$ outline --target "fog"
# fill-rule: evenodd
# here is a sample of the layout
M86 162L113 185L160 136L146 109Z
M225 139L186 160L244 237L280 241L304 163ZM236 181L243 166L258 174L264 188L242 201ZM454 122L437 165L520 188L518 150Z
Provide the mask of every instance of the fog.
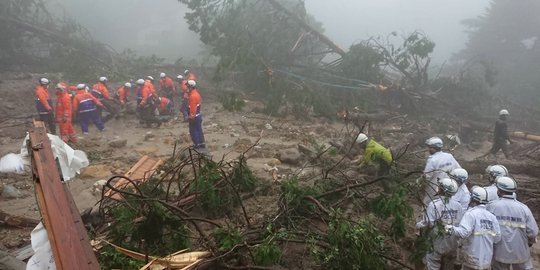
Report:
M488 6L490 0L387 0L333 0L331 6L326 0L306 0L305 5L308 12L324 24L326 34L338 44L346 49L352 44L376 35L385 36L394 31L404 35L416 30L421 30L436 43L433 59L433 63L440 63L448 59L452 53L456 52L463 48L467 40L466 30L460 21L470 18L474 18L483 14Z
M325 34L346 50L353 43L378 35L386 36L394 30L403 35L416 30L422 30L437 44L433 56L434 63L440 63L448 59L451 55L464 47L467 38L464 27L460 22L465 19L474 18L484 13L489 0L370 0L305 0L305 7L317 20L323 23ZM189 30L184 18L187 7L175 0L155 0L151 1L139 0L53 0L59 3L54 10L63 10L88 29L95 38L108 44L118 51L130 48L143 55L155 54L172 62L181 57L189 59L202 57L203 46L197 35Z

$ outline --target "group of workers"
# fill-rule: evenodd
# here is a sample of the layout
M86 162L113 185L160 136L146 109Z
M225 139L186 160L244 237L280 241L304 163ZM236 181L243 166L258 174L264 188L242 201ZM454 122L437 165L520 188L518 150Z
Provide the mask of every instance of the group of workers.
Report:
M425 141L429 153L424 170L425 186L425 194L423 199L424 213L416 225L422 235L432 239L432 247L423 260L427 269L463 269L528 270L533 269L530 248L536 241L539 230L531 209L517 199L517 183L511 176L505 166L499 164L487 166L485 173L489 183L485 186L474 186L469 189L467 185L469 177L468 172L460 166L452 154L443 151L443 140L438 137L432 137ZM364 151L361 166L374 163L378 168L378 176L387 175L392 163L392 153L386 148L360 132L355 141ZM507 109L499 111L499 118L495 124L493 145L488 154L496 155L502 149L508 159L507 144L511 143L507 131L506 120L509 114Z
M517 184L503 165L491 165L486 168L486 174L489 184L483 187L479 186L471 186L470 193L467 186L468 172L460 166L451 154L442 151L443 143L440 138L434 137L427 140L426 144L430 152L424 171L427 182L426 194L424 201L426 209L422 219L417 224L417 228L431 233L433 239L433 248L424 259L427 269L454 269L454 264L461 264L462 269L489 269L500 270L505 269L526 270L533 269L530 248L536 241L538 233L538 226L529 208L517 200ZM444 233L436 229L444 227Z
M164 72L160 73L159 92L155 89L153 76L149 76L136 80L135 83L127 82L120 86L115 93L111 94L108 85L108 80L105 76L99 77L99 81L91 87L82 83L75 86L70 86L64 82L57 83L55 87L56 97L56 105L53 110L53 101L49 94L50 81L46 78L40 78L35 90L36 107L41 121L45 122L49 133L56 134L56 124L58 124L62 141L76 143L77 138L73 123L76 117L79 121L83 135L89 133L89 124L93 122L99 131L105 131L105 122L117 116L118 112L127 108L133 90L136 97L136 111L141 123L150 128L154 123L158 126L174 117L176 105L178 103L184 122L189 122L189 132L195 149L206 149L202 127L201 96L197 89L197 84L195 74L189 70L185 70L183 75L177 75L176 82Z

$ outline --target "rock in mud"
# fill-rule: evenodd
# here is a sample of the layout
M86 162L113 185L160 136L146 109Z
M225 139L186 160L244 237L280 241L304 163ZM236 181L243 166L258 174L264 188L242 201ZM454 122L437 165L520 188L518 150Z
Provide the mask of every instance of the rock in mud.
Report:
M109 146L113 148L118 148L125 147L127 144L127 139L117 139L110 142L109 141Z
M144 139L144 141L148 141L156 137L155 136L151 131L150 133L150 131L146 133Z
M268 165L272 167L279 165L281 165L281 161L279 159L275 158L272 159L266 163Z
M287 148L289 149L280 150L278 154L279 155L279 159L282 163L286 164L297 165L300 163L301 158L301 154L297 148Z
M9 185L5 185L1 194L2 197L5 198L13 199L14 198L19 198L23 196L23 195L20 190L15 187L16 186L11 185L7 184Z

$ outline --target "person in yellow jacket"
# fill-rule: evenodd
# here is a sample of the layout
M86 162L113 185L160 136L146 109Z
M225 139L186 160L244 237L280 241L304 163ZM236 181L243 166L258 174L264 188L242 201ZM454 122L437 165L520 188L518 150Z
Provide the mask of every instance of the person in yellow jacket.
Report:
M391 151L375 141L374 139L369 139L364 133L360 133L356 138L356 142L364 151L362 160L359 167L361 167L375 163L378 168L378 172L377 176L382 176L387 175L390 169L393 159Z

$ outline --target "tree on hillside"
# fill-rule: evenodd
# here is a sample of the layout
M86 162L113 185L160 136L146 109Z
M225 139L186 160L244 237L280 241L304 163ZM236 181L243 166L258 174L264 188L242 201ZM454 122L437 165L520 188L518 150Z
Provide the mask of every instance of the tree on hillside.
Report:
M185 15L191 30L199 34L202 42L212 48L211 53L219 58L218 72L226 71L232 68L246 70L256 67L285 66L296 64L308 65L317 63L323 57L318 53L325 49L316 43L316 37L305 31L288 16L278 11L266 1L204 1L178 0L188 6L192 11ZM307 15L304 7L297 2L288 0L280 2L296 15L304 19L306 23L317 29L321 30L321 24L315 21L311 16Z
M464 60L470 65L471 61L481 64L491 63L498 72L497 89L504 94L525 103L533 104L540 99L540 95L537 90L540 80L538 73L540 69L540 17L540 2L533 0L493 0L484 15L477 18L464 21L465 25L469 28L469 40L465 49L455 56L459 59Z

